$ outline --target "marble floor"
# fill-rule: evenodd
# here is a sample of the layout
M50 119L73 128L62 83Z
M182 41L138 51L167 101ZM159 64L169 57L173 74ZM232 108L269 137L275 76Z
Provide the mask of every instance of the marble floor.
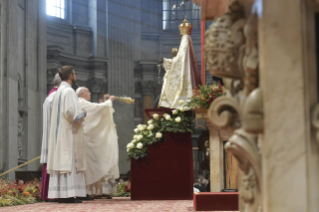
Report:
M93 201L85 201L79 204L72 204L50 203L40 203L7 207L0 208L0 212L17 212L15 211L24 212L47 212L52 211L59 212L57 211L70 212L94 212L100 211L111 212L131 211L134 212L164 212L168 211L181 212L185 212L194 211L193 204L192 200L173 200L141 201L131 201L130 198L115 198L113 199L97 199Z

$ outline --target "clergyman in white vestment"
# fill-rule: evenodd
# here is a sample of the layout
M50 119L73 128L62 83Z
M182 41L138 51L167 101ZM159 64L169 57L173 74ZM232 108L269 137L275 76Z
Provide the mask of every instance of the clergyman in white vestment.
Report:
M43 106L43 135L42 139L41 156L40 163L43 164L42 175L42 176L41 199L47 201L51 201L53 200L48 200L48 196L49 176L47 173L47 162L48 148L48 144L51 120L51 116L53 104L54 97L59 86L61 82L61 79L58 73L57 73L54 78L53 82L54 84L54 88L50 91L45 100Z
M115 99L114 95L108 98L110 99L102 103L90 103L91 95L89 91L86 87L79 87L76 92L78 94L81 107L88 113L83 124L86 151L87 165L87 170L85 173L85 177L87 188L87 194L94 195L111 194L116 192L116 188L114 180L119 177L119 170L118 163L119 157L118 138L113 118L114 109L113 108L112 103Z
M86 113L81 107L77 96L71 85L76 82L76 77L74 69L72 66L64 66L58 71L62 81L59 88L56 93L53 104L53 108L51 118L51 123L49 143L49 149L47 165L47 170L50 175L48 198L59 198L59 202L70 203L80 203L81 201L73 198L76 197L86 197L86 188L84 175L84 171L86 171L86 157L84 144L83 129L82 123Z
M189 99L193 94L193 89L198 89L200 84L200 80L197 62L193 46L191 37L192 25L185 20L184 19L184 23L179 26L180 34L181 32L182 37L178 52L176 56L172 59L168 59L164 58L164 67L166 71L162 88L161 95L159 102L159 107L172 108L177 108L179 107L178 103L181 99L185 102L189 101Z

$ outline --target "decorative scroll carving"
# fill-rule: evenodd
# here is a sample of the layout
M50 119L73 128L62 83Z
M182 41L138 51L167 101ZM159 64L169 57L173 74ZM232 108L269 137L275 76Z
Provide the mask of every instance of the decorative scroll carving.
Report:
M226 97L220 97L215 100L214 100L213 104L208 111L208 116L211 122L215 124L217 126L223 128L229 127L234 130L240 127L239 114L240 109L239 106L238 101L232 98Z
M209 70L213 76L222 77L229 92L227 96L216 99L211 105L208 111L208 115L211 122L221 128L226 128L234 130L234 133L225 146L226 151L232 153L238 161L240 170L241 170L239 187L240 195L240 210L247 212L258 212L262 211L261 195L262 191L261 157L259 148L263 131L263 105L262 90L259 86L258 74L259 70L258 63L258 35L257 31L258 21L257 16L253 14L244 14L242 7L238 2L234 2L230 7L230 12L225 14L216 20L205 34L205 48ZM318 121L318 130L319 128L319 119Z
M23 145L22 136L23 136L25 131L24 127L23 120L24 117L20 117L19 115L18 126L18 158L22 158L23 156Z

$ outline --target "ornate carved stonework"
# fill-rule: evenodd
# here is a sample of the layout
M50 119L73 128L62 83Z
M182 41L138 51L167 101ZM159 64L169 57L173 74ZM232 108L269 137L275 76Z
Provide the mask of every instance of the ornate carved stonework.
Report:
M245 22L243 11L241 6L237 1L230 7L231 13L227 13L222 16L218 18L214 22L205 33L205 44L204 46L206 55L207 67L211 74L216 77L228 77L238 79L242 79L244 75L242 67L240 65L241 57L242 59L244 53L241 47L244 43L245 39L244 40L243 29Z
M104 83L102 79L91 78L91 80L90 78L87 82L87 85L91 93L98 94L100 94L102 90Z
M154 95L156 85L154 81L142 81L142 91L143 95Z
M263 105L262 90L259 86L258 74L259 70L258 63L258 36L257 32L258 20L256 14L245 14L241 6L238 2L234 2L230 7L230 12L218 18L206 32L205 45L208 67L212 75L223 78L225 85L229 92L227 96L216 99L209 108L208 115L210 119L213 123L221 128L226 128L234 131L233 135L226 144L225 149L236 157L241 172L239 176L240 181L239 185L240 197L240 211L251 212L262 212L262 206L261 196L262 190L261 159L260 147L262 142L263 124Z

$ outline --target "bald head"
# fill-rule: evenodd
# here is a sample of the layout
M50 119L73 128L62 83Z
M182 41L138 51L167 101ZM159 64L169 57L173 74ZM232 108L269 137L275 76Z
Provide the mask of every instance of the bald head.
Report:
M91 94L89 90L87 89L89 88L84 87L80 87L76 90L76 94L79 95L77 96L85 99L88 101L92 100L91 99Z

